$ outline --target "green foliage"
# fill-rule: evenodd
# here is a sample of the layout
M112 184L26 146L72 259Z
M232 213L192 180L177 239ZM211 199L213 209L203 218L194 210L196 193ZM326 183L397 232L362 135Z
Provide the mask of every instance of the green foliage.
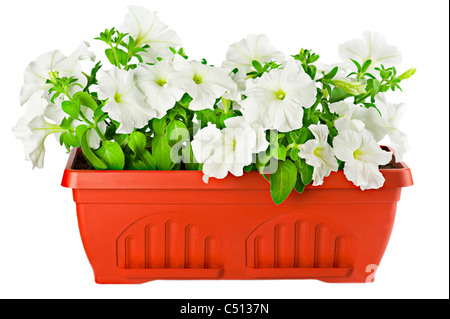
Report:
M110 29L107 29L103 32L101 32L99 37L94 39L99 40L104 42L110 47L105 50L105 54L110 63L120 69L123 68L127 70L135 68L138 65L134 64L130 64L133 58L137 59L139 63L143 63L143 60L141 56L141 53L146 51L149 47L146 45L140 47L136 46L135 39L127 34L120 32L114 28Z
M251 62L254 69L254 71L251 71L246 74L250 78L256 78L260 77L264 74L271 71L271 70L280 68L282 66L281 65L273 61L267 62L264 63L263 67L260 62L255 60Z
M118 142L112 141L105 141L101 146L95 153L106 165L107 169L112 170L123 170L125 163L125 157L123 151L121 147Z
M192 98L186 92L163 117L150 120L147 125L128 134L120 134L116 132L120 124L110 118L103 108L109 100L99 100L97 92L91 92L92 87L98 84L97 75L102 66L101 61L94 65L89 75L84 73L86 80L84 87L76 77L61 77L57 71L50 71L48 83L52 103L61 102L61 108L66 116L60 124L60 142L68 151L72 148L80 147L86 159L97 170L176 170L180 169L200 170L203 166L196 161L190 145L197 131L211 124L220 129L226 128L226 120L243 114L234 106L235 102L224 98L218 98L212 107L199 111L194 111L189 108ZM357 70L344 77L339 72L339 68L335 67L325 72L319 71L316 63L320 57L311 50L301 49L299 53L292 56L310 78L318 84L315 103L310 107L303 109L302 128L282 133L272 130L266 131L266 139L270 145L267 150L257 155L254 162L243 169L246 173L257 169L270 183L270 193L275 204L281 205L294 190L302 194L313 181L314 169L301 155L300 151L304 144L315 137L308 126L318 124L328 125L329 133L328 142L331 146L336 135L335 121L339 116L330 111L330 104L350 99L357 105L376 108L375 99L378 94L392 90L401 90L400 83L415 74L416 69L410 69L398 75L395 67L384 67L374 68L371 59L362 63L352 60ZM120 69L129 70L136 68L139 63L144 63L142 56L150 47L146 45L139 45L138 40L127 34L113 28L104 30L96 39L106 44L105 57L114 66ZM263 63L253 59L251 69L246 75L246 79L257 79L274 70L284 66L273 61ZM189 59L183 48L169 48L173 53ZM92 136L98 136L101 141L95 148L92 144ZM339 161L339 169L343 168L343 162ZM206 58L200 62L207 66ZM276 169L271 171L275 163Z
M300 54L294 55L291 56L296 60L300 61L303 68L306 74L307 74L314 80L316 76L317 71L317 67L312 64L317 61L320 57L320 56L314 53L312 53L312 50L307 50L302 48L299 53Z
M285 201L294 188L296 184L297 178L297 170L294 163L290 160L280 160L278 163L278 168L275 173L270 175L271 193L272 198L274 203L278 205Z

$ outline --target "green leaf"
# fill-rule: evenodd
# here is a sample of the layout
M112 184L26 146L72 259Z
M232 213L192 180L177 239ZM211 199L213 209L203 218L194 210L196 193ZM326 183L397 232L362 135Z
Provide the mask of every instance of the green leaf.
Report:
M63 118L63 119L60 125L59 125L62 129L67 130L69 130L71 126L71 120L70 122L68 118Z
M271 155L274 157L279 160L284 161L286 158L287 151L285 146L281 144L271 145L270 147L271 153Z
M129 36L128 38L129 42L128 40L128 44L127 46L128 50L134 50L135 48L135 42L133 37Z
M141 153L139 157L142 162L144 163L147 170L155 170L157 166L157 164L155 159L153 155L147 150L145 150L145 151Z
M145 152L146 144L147 142L145 134L136 131L136 132L131 133L128 140L128 145L130 148L135 154L137 156Z
M170 153L171 155L171 148L165 136L156 136L152 141L152 152L155 159L157 168L160 170L170 170L173 163L172 164Z
M302 183L305 185L309 185L312 182L313 178L314 167L306 164L302 167L304 168L299 172L301 176Z
M82 131L82 136L80 141L82 150L83 153L89 162L93 165L95 169L104 170L108 168L106 164L100 159L99 159L90 147L89 147L87 139L87 133L89 129L90 128L86 129L82 128L84 129L80 129L80 134Z
M235 116L236 115L231 112L229 113L222 113L220 116L220 121L221 127L225 127L225 122L226 120Z
M63 138L64 144L65 144L72 147L77 148L81 146L80 142L76 135L69 133L65 134L64 134Z
M307 59L307 63L310 64L314 63L315 62L319 59L320 56L314 53Z
M91 95L85 92L76 92L73 97L79 101L81 105L85 106L93 110L94 111L96 110L98 106L94 99L93 99Z
M95 152L98 157L105 163L108 169L113 170L123 170L125 165L125 157L122 149L118 143L113 141L107 141L103 142L102 146Z
M90 129L90 127L86 125L82 124L83 125L78 125L75 130L77 138L81 141L84 133L86 130Z
M170 146L172 146L182 141L184 141L189 138L189 132L186 126L183 122L176 120L171 120L167 126L166 134L167 140Z
M79 114L80 110L80 103L75 100L73 101L63 101L61 105L63 111L67 114L76 119L78 119Z
M278 161L278 168L275 173L270 175L270 189L272 198L274 202L278 205L285 201L294 188L297 178L297 170L295 164L289 160L284 161Z
M94 112L94 119L98 122L102 121L107 117L107 113L104 112L101 107L98 107Z
M303 183L301 179L300 175L299 173L295 184L294 189L300 194L304 192L306 186Z
M124 65L125 66L128 62L128 53L121 49L116 49L117 56L120 64Z
M261 65L259 61L253 60L252 63L253 66L258 73L262 73L263 71L262 65Z
M187 107L188 107L190 103L193 99L189 94L185 93L182 98L181 98L179 102L182 106Z
M198 170L200 165L194 156L190 141L187 141L186 146L182 149L183 163L184 163L187 170Z
M340 88L336 87L335 86L332 90L331 95L329 99L329 102L332 103L338 102L343 100L349 97L353 96L353 95Z
M356 66L359 74L360 73L361 73L362 68L360 64L356 61L352 59L350 59Z
M166 117L164 117L161 119L154 118L152 121L152 128L154 132L156 135L165 136L166 129L166 125L167 121Z
M361 73L362 73L366 72L372 63L372 60L369 60L365 61L361 68Z
M247 173L252 171L256 169L256 165L253 163L244 167L244 171L247 172Z
M105 55L106 55L109 61L112 65L118 66L114 55L113 49L106 49L105 51Z
M325 75L324 74L324 78L329 80L334 78L338 71L338 67L334 67L336 68L333 68L330 72Z
M197 111L196 113L199 120L201 122L202 128L207 126L208 124L209 123L217 125L221 123L218 123L218 119L216 114L213 110L209 109L203 109L205 110Z
M290 158L294 161L295 161L299 158L298 153L299 155L299 149L297 148L292 148L290 151Z
M296 141L296 143L300 145L300 144L304 144L312 133L310 131L307 127L303 127L299 130L299 134L298 137Z

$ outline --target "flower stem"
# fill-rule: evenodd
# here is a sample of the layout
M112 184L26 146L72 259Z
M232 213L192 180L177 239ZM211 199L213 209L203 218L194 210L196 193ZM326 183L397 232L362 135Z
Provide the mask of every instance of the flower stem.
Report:
M85 122L91 126L91 128L93 128L99 136L100 138L103 142L107 141L106 137L103 134L98 127L98 123L96 122L95 124L88 120L85 115L81 112L79 113L84 122Z
M106 142L107 140L103 133L100 130L97 125L94 128L94 129L99 136L102 141L102 142Z

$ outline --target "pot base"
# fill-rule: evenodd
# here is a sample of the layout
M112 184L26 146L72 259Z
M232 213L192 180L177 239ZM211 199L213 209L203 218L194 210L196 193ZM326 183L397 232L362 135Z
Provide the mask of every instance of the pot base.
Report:
M321 187L307 187L303 194L292 193L282 205L277 206L272 202L267 181L257 173L250 173L238 178L230 176L223 180L213 180L208 184L203 184L201 172L125 171L85 171L71 169L76 152L72 152L62 184L73 189L81 237L88 258L93 268L96 282L103 284L136 284L160 279L205 280L240 279L245 280L278 279L315 279L326 282L372 282L389 240L402 187L412 185L409 168L402 164L401 168L382 171L387 181L382 189L362 191L346 180L342 172L333 173Z

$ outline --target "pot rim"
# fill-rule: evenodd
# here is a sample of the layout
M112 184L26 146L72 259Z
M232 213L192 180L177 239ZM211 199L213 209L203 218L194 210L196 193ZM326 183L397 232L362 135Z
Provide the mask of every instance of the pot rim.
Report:
M202 178L204 174L200 171L191 171L187 170L173 171L143 170L138 171L130 170L94 170L72 169L75 158L81 154L81 148L71 150L67 164L65 168L61 186L74 189L233 189L266 190L270 189L270 185L259 172L255 171L244 173L243 176L237 177L230 174L224 179L220 180L211 177L207 185ZM412 175L410 169L404 162L394 164L398 167L397 168L379 169L385 178L385 185L381 188L392 188L405 187L413 185ZM323 185L319 186L308 185L307 189L315 189L358 188L345 177L343 170L336 172L332 172L325 180ZM388 146L383 148L392 151Z

